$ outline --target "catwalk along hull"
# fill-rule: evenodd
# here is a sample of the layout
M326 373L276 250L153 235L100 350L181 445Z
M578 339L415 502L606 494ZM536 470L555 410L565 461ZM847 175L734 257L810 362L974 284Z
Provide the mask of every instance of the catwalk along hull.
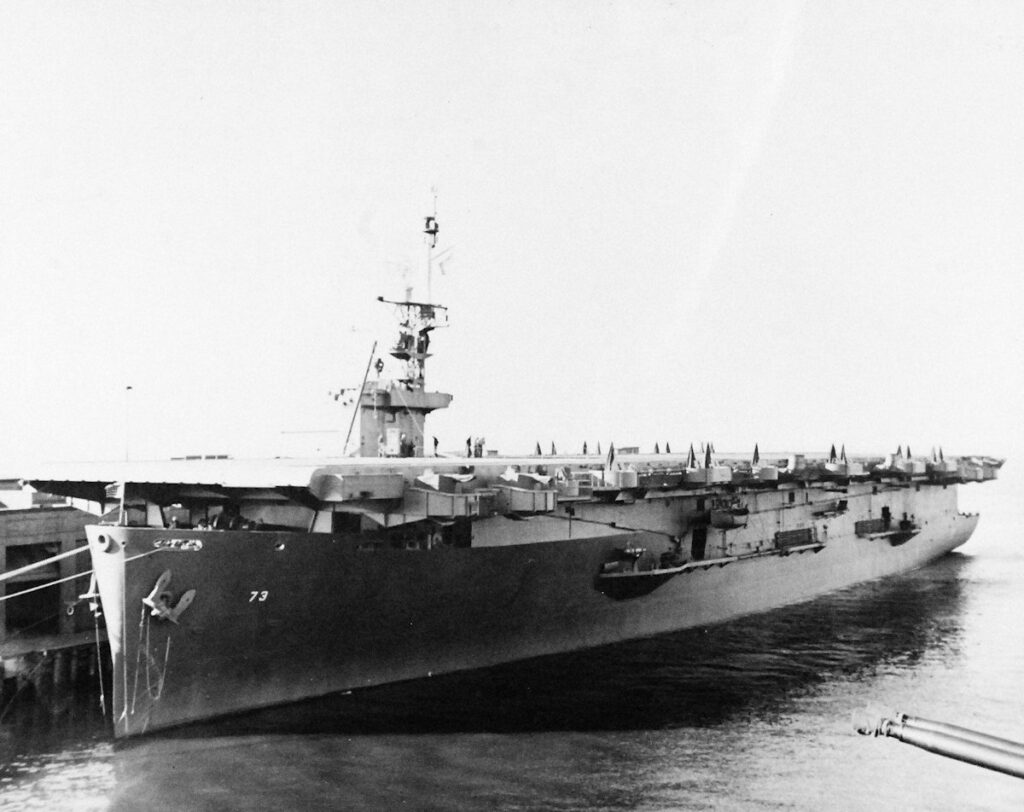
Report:
M480 535L481 546L416 549L368 546L359 534L191 530L96 525L87 529L114 661L114 722L117 736L131 736L189 722L340 691L568 651L715 623L809 598L859 582L910 570L941 556L968 540L978 517L956 512L956 487L933 485L885 489L851 485L838 515L831 500L787 505L784 492L753 494L749 527L731 531L701 530L698 496L668 496L655 504L591 505L590 521L560 522L563 537L522 543ZM672 550L662 529L621 531L624 515L677 526L682 516L705 549L636 576L624 576L638 587L624 593L608 589L610 564L627 552ZM871 537L862 530L865 516L878 516L883 502L915 517L915 532L897 538ZM173 609L191 589L195 599L172 621L152 610L154 590L163 575L157 604ZM795 526L811 544L763 544L760 540ZM516 521L528 538L530 518ZM620 516L619 529L605 519Z

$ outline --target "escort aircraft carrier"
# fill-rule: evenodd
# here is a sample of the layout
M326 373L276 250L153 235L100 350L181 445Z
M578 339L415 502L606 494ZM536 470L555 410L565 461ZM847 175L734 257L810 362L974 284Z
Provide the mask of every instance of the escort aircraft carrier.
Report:
M325 694L591 647L725 621L924 565L968 541L979 518L957 510L957 484L994 478L1002 461L983 457L911 456L909 448L883 459L855 459L834 450L817 460L791 454L784 459L717 459L709 443L701 452L643 454L609 445L602 454L497 457L469 439L459 456L438 456L426 443L425 421L431 412L448 406L452 395L426 390L424 375L433 331L448 320L442 305L406 300L386 303L397 312L400 333L390 352L401 372L383 378L384 364L369 365L357 401L359 455L332 460L215 460L61 466L32 477L35 488L73 498L101 518L87 529L94 581L113 659L113 730L122 737ZM428 252L436 241L437 220L427 218Z

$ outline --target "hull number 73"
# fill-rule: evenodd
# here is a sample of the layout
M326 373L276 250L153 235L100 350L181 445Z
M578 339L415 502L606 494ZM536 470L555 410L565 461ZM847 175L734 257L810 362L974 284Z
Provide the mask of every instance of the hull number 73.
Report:
M255 602L264 602L268 599L269 591L263 590L265 591L251 591L249 601L250 603Z

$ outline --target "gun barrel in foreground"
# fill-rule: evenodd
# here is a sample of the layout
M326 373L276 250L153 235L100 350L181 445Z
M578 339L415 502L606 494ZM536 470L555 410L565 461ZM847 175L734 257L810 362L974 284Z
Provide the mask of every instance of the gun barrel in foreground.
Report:
M978 732L954 725L914 717L898 712L892 717L856 719L853 726L861 735L883 736L890 737L934 753L1024 779L1024 744Z

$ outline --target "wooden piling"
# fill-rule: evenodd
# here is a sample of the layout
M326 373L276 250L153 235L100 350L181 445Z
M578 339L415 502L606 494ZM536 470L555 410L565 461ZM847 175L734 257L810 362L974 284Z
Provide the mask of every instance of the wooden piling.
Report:
M80 676L79 666L82 653L82 647L74 647L69 652L69 669L68 678L70 687L72 692L76 692Z
M99 697L101 676L109 673L109 655L101 654L106 645L102 632L100 647L96 645L95 630L66 635L50 635L33 638L21 637L0 642L0 696L6 702L35 706L30 712L52 717L72 710L80 690Z

